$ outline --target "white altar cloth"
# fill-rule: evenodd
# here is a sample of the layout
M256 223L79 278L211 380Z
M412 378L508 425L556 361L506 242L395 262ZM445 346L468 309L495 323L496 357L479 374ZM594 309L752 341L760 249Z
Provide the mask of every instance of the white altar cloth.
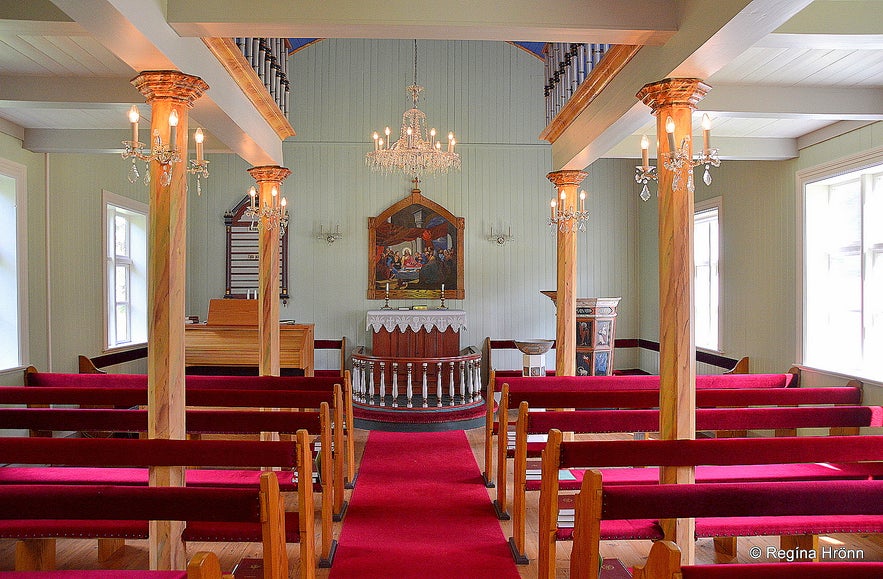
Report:
M456 332L466 328L466 313L462 310L452 310L429 309L425 310L368 310L366 330L372 330L376 333L383 327L391 333L397 329L404 331L408 329L417 332L421 329L431 330L436 329L443 332L451 328Z

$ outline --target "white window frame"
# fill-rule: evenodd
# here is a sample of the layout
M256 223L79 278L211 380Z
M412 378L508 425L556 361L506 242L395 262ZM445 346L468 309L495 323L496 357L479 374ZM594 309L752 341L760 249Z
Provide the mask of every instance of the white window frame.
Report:
M805 224L806 220L805 193L806 186L816 182L859 171L883 164L883 147L878 147L868 151L801 170L796 172L795 196L797 208L796 215L797 225L796 229L797 243L797 318L796 357L800 366L815 369L830 375L847 376L842 370L806 365L806 323L807 317L806 298L807 294L806 281L806 259ZM872 382L880 382L879 378L852 374L848 377L863 378Z
M103 275L104 351L109 352L141 346L147 343L147 242L148 208L146 204L103 190L102 195L102 235ZM128 283L129 325L129 341L120 342L115 340L115 329L111 329L111 324L116 324L116 308L117 304L114 285L115 269L119 264L128 266L130 278ZM137 215L136 220L143 221L140 233L133 237L132 219L130 221L129 238L130 257L120 259L115 254L113 243L113 233L114 223L109 218L112 206L122 212ZM144 249L142 260L131 256L131 252L140 244Z
M701 214L715 209L717 213L718 236L717 274L716 272L718 301L717 312L717 327L716 346L713 348L703 345L697 344L697 348L708 351L717 352L723 352L722 347L723 311L722 304L723 300L722 291L723 287L722 282L722 275L721 258L723 246L723 233L721 225L722 223L723 205L721 196L719 196L694 203L694 228L696 218ZM694 302L694 316L696 315ZM695 276L695 263L693 275Z
M17 288L18 364L9 368L0 368L0 371L15 370L25 367L30 359L29 348L28 298L27 219L27 167L9 160L0 158L0 174L15 180L15 213L16 263L15 267Z

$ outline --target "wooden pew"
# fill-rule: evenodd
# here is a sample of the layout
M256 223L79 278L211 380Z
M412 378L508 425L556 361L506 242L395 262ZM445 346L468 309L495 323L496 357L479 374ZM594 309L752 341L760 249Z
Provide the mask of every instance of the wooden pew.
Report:
M751 576L760 577L767 579L878 579L883 576L883 562L788 562L712 565L696 565L682 566L680 550L674 542L662 540L653 544L647 562L643 565L634 569L633 579L740 579Z
M325 390L332 392L335 385L339 384L342 389L342 418L339 422L336 415L332 416L336 423L344 424L344 428L340 430L344 442L335 448L343 448L345 474L342 480L345 488L353 488L356 480L354 440L349 430L353 421L351 374L346 370L341 378L333 376L303 377L241 376L186 376L185 387L188 392L198 388L205 389L237 391L264 390L294 391L313 390ZM147 376L142 374L72 374L39 372L32 366L26 369L24 377L26 386L52 387L136 387L147 388ZM188 404L196 404L191 401L192 396L187 394ZM258 407L257 402L241 406ZM264 406L268 408L284 407L286 406Z
M21 539L16 548L16 569L45 569L54 566L54 537L88 538L117 537L146 538L149 520L182 520L188 522L184 535L185 541L263 541L265 577L288 578L287 542L300 542L300 577L315 577L315 539L313 531L314 509L311 485L302 485L298 492L298 512L285 513L276 472L259 473L259 488L167 487L104 485L0 485L0 537ZM0 439L0 460L13 463L90 464L108 464L114 466L250 465L283 464L295 467L300 480L310 476L312 462L307 431L298 430L295 444L284 442L160 440L130 439Z
M879 465L864 465L863 461L876 461L883 458L883 436L756 438L678 440L603 441L562 441L562 432L553 428L543 454L540 496L538 560L539 578L554 578L556 541L576 538L582 543L574 548L581 577L590 576L587 561L598 560L598 542L603 539L663 539L659 519L697 517L696 537L736 536L748 534L802 536L828 532L880 532L883 528L883 503L861 503L867 489L873 489L872 496L883 496L883 480L868 480L869 475L880 474ZM589 517L576 518L572 531L559 525L559 469L595 466L754 466L759 472L750 482L702 483L687 485L631 484L606 484L603 490L604 502L609 496L628 497L614 506L600 504L602 472L612 473L614 469L585 471L578 501L592 500ZM829 479L825 480L777 481L773 472L770 480L758 481L769 465L803 464L830 463L858 471L867 468L864 480ZM803 490L791 495L764 494L772 488ZM852 517L812 518L803 515L856 515ZM783 517L795 517L791 519L777 519L775 525L760 517ZM730 494L716 494L718 487L730 489ZM601 527L601 517L612 522ZM631 510L616 511L628 503Z
M485 432L485 470L482 474L485 485L489 487L496 486L492 477L494 458L494 438L509 437L509 428L501 428L499 417L496 421L494 416L508 416L508 410L516 408L521 401L526 401L536 408L541 407L533 397L534 393L543 396L553 391L631 390L659 390L659 375L601 376L561 377L552 376L542 377L509 377L499 381L492 370L488 389ZM776 388L795 387L799 385L796 369L787 374L745 374L697 375L696 389L765 388ZM505 476L503 461L499 459L505 446L497 444L497 477ZM496 403L493 394L498 389L501 393L500 401Z
M314 342L314 350L339 350L339 370L327 369L329 370L315 370L314 373L317 376L343 376L347 366L347 355L346 336L339 339L316 339Z
M530 412L525 402L519 408L514 466L513 536L510 540L510 547L517 564L527 564L528 560L524 550L525 534L526 492L540 490L543 481L527 480L528 456L544 452L545 443L527 443L529 433L547 433L553 429L581 434L620 432L630 432L634 426L652 427L659 424L658 410L566 411ZM883 408L849 406L832 408L749 408L697 409L697 429L729 430L733 426L773 430L777 427L828 427L831 432L843 427L883 426ZM768 470L738 469L719 469L697 470L697 480L745 480L761 478L796 479L848 478L865 477L872 473L883 473L883 469L871 470L865 468L835 469L829 466L807 465L793 465L771 474ZM658 484L658 470L638 468L615 468L608 477L608 483L623 484ZM583 472L586 468L637 466L645 465L620 464L615 457L605 457L610 463L592 463L567 471L570 480L558 480L556 488L560 490L578 490ZM735 555L735 537L730 540L716 540L716 547L720 552ZM604 448L602 441L581 441ZM592 459L601 460L596 453ZM786 459L782 463L794 462Z
M213 552L201 551L193 555L185 571L124 570L120 569L108 570L64 570L42 571L5 571L0 573L4 579L232 579L232 575L222 574L218 557Z
M548 407L571 407L588 408L599 407L650 408L658 406L659 376L642 375L636 376L562 377L540 378L510 378L503 383L496 416L506 416L508 421L509 410L524 400L535 408ZM486 419L485 459L488 466L492 464L494 434L496 433L497 498L494 504L498 518L508 520L506 497L507 477L506 458L511 456L510 427L502 428L502 422L493 421L493 402L489 402ZM784 389L793 386L795 376L791 373L756 375L741 374L697 376L697 390L715 389L726 390L740 390ZM591 391L634 390L649 392L654 394L636 395L632 398L618 397L614 394L600 394L580 401L578 396ZM567 406L551 406L551 404L572 403ZM729 402L728 405L740 406L740 402Z
M328 404L322 401L319 412L274 412L219 410L188 410L185 417L188 434L258 434L262 432L275 432L293 434L300 430L317 437L324 449L332 448ZM0 423L12 428L47 431L114 432L146 433L148 421L147 410L132 409L0 408ZM333 538L334 489L335 481L331 461L321 460L318 487L321 491L321 529L322 545L319 563L321 567L331 567L338 543ZM35 473L40 476L40 482L62 484L98 482L89 478L97 474L89 471L71 473L63 469L42 469L38 472L11 467L0 468L0 484L30 482ZM247 486L254 483L248 473L225 470L209 471L189 470L187 474L188 484L210 487L215 486ZM146 472L135 478L128 471L118 476L99 471L102 480L114 484L146 484ZM283 490L300 492L301 482L311 478L295 480L290 478L283 481ZM199 466L197 460L188 465ZM266 463L265 467L280 466ZM0 461L11 463L28 461ZM347 508L344 500L342 510ZM62 458L58 464L65 464Z
M863 389L857 385L845 387L800 389L794 388L723 389L698 389L696 403L699 408L765 406L793 407L800 405L860 405L863 398ZM618 409L652 409L658 407L658 392L651 390L616 390L612 391L556 391L532 393L530 399L543 408ZM525 445L527 456L519 457L516 444L508 434L503 439L507 445L505 455L499 446L498 465L504 465L507 458L515 458L514 479L516 491L523 485L525 473L519 469L526 459L539 456L543 443ZM527 417L528 402L523 400L520 405L515 438L546 434L555 424L555 415L548 415L535 425ZM504 516L508 507L507 468L503 467L503 476L498 475L497 498L494 504L498 516ZM796 429L777 429L776 436L796 435ZM856 434L836 427L831 434ZM719 431L718 436L730 436L732 431Z

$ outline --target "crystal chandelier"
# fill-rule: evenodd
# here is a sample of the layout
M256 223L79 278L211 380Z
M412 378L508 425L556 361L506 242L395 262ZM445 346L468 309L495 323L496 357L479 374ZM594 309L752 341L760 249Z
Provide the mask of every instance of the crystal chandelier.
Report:
M413 101L413 107L403 113L399 139L394 144L390 142L391 129L387 126L384 131L385 139L376 132L373 133L374 149L366 154L366 163L372 170L386 174L400 172L413 178L427 174L435 175L445 173L452 169L460 169L460 156L455 151L456 140L453 133L449 131L446 149L442 151L442 143L436 139L437 132L434 127L427 132L426 114L417 107L419 93L425 88L417 84L417 41L414 40L414 83L406 88Z
M712 182L710 167L719 167L721 162L716 148L710 148L710 139L711 121L708 115L704 114L702 119L703 139L703 151L691 159L688 155L690 135L686 135L682 141L680 147L676 147L674 134L675 124L671 117L667 117L665 127L670 151L663 161L664 168L674 174L671 190L678 191L681 185L680 180L681 170L686 166L689 170L687 176L687 189L694 192L693 168L704 165L703 182L709 187ZM643 201L647 201L651 197L648 186L649 180L658 180L656 168L649 165L648 157L649 153L649 141L646 135L641 138L642 160L642 165L637 167L635 177L636 182L643 185L640 196Z

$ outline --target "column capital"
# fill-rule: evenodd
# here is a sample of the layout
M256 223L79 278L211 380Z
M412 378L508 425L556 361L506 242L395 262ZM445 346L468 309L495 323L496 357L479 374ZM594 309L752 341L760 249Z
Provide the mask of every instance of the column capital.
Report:
M655 116L660 108L671 107L687 107L694 111L699 101L703 99L711 87L700 80L695 78L668 78L645 85L635 96L650 108Z
M578 170L561 170L548 173L547 177L556 187L569 186L577 186L589 175L586 172Z
M145 98L149 104L157 100L169 100L184 104L189 108L209 88L208 84L199 77L172 70L163 71L144 71L130 81Z
M257 166L247 170L257 183L268 182L280 183L291 174L291 170L287 168L279 166Z

